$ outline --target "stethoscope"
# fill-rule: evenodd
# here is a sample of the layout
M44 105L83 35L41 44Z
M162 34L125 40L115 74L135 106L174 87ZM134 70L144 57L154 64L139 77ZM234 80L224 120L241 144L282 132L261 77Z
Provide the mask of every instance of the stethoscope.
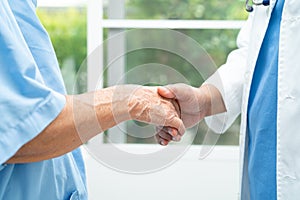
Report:
M253 10L253 5L262 5L267 6L271 3L270 2L269 0L262 0L258 1L256 0L252 0L252 5L249 4L249 0L246 0L246 3L245 8L247 12L252 12Z

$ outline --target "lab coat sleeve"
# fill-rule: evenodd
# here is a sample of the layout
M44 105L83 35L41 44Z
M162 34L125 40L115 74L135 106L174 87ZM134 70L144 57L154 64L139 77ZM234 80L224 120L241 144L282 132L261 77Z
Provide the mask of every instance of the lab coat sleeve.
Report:
M222 95L227 111L223 113L211 116L204 118L207 124L211 130L217 133L224 133L230 126L241 112L241 107L243 91L244 80L245 78L246 64L248 52L248 45L250 36L250 32L252 24L252 15L250 15L248 19L240 31L237 39L237 43L238 49L231 52L228 56L226 63L219 68L215 73L206 80L204 84L211 84L218 88Z

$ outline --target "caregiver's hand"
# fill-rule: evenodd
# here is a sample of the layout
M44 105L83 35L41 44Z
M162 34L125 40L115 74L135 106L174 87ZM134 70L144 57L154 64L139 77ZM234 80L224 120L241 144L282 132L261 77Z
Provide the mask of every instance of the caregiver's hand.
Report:
M214 114L226 111L225 105L224 105L222 97L218 89L211 85L206 84L198 88L193 87L185 84L174 84L172 85L168 85L164 87L159 87L158 92L162 97L175 100L178 102L180 110L179 114L186 128L189 128L195 125L205 117ZM168 144L171 140L178 141L182 138L178 137L171 137L174 131L172 127L164 126L157 126L157 140L162 141L161 144Z

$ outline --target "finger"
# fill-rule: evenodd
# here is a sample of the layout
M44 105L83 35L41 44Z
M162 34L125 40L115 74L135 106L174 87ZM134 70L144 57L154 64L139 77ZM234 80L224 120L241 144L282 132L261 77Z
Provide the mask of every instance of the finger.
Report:
M158 87L157 91L159 92L157 93L163 97L167 98L171 99L169 98L174 98L176 97L174 93L167 88L165 87Z
M169 141L173 140L171 141L175 141L177 142L181 140L181 136L179 135L171 136L173 135L171 135L167 132L162 130L162 131L158 133L159 136L164 139Z
M157 143L163 146L164 146L168 145L169 141L164 139L159 136L159 134L155 135L155 136Z
M161 140L160 145L165 146L169 144L169 141L162 139Z
M177 117L173 117L168 123L168 120L166 126L169 126L173 128L176 128L180 136L182 136L183 135L185 131L185 127L182 120Z
M172 133L173 134L174 134L173 132L176 132L174 131L172 131L173 130L169 127L165 127L159 126L161 127L156 127L156 136L158 136L166 140L170 140L168 141L172 140L172 138L176 136L176 133L174 136L169 133L170 130ZM177 132L177 129L176 131Z
M170 127L163 126L160 126L156 127L157 136L158 135L162 137L162 138L178 142L179 141L181 140L181 135L179 135L177 129ZM170 136L164 136L166 137L162 136L166 134Z
M173 136L169 134L169 133L164 131L160 131L158 134L160 137L168 141L171 141L173 138Z
M178 134L178 132L176 128L169 127L167 126L163 126L165 127L160 127L160 129L157 129L157 132L163 131L167 133L173 137L177 136Z
M179 103L177 99L172 100L171 102L173 105L180 119L181 118L182 120L181 115L181 108Z
M177 99L180 101L184 100L188 97L192 95L194 95L193 87L190 86L182 83L177 83L179 84L174 84L166 85L165 88L171 93L175 96L173 97Z

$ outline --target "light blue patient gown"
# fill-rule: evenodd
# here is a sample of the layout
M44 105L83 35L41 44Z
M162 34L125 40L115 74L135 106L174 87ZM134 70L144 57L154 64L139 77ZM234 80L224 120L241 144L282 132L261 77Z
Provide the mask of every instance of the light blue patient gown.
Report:
M25 164L5 164L5 162L17 152L20 147L35 137L52 121L56 118L63 108L65 104L65 99L64 95L65 91L63 81L59 69L56 57L48 35L39 21L35 12L36 2L33 0L1 0L0 3L0 200L63 200L67 199L78 200L87 199L87 195L85 181L85 174L83 160L79 149L60 157L45 161Z

